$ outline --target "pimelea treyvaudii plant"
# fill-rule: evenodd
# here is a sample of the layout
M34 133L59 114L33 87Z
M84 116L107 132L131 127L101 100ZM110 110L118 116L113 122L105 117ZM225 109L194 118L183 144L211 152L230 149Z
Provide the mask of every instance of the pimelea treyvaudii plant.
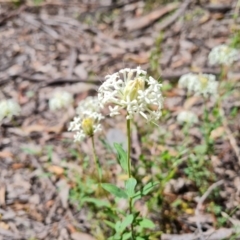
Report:
M222 65L226 65L228 66L233 64L233 62L238 60L239 58L240 60L240 52L236 49L232 48L225 44L223 44L215 47L211 50L208 56L209 64L213 65L217 64Z
M218 83L215 76L211 74L201 74L187 73L189 74L184 74L179 80L179 84L178 82L179 87L187 89L190 94L192 92L198 95L202 94L205 97L212 95L217 95L218 87Z
M128 199L129 207L129 212L122 221L117 221L115 225L108 224L113 227L115 231L115 235L108 239L116 240L121 239L145 239L140 237L139 229L146 228L151 228L155 226L150 220L143 218L138 213L133 211L134 202L143 196L148 194L158 183L151 182L145 185L141 190L136 192L135 189L138 181L132 176L131 167L130 150L131 152L131 122L135 115L140 115L148 122L155 122L160 118L163 100L161 90L162 84L161 84L151 76L147 76L147 72L138 67L134 69L126 68L106 77L106 81L98 88L98 97L101 107L108 105L111 117L120 114L125 111L126 115L127 135L128 142L127 153L123 150L122 146L118 144L114 144L119 156L119 161L122 168L128 175L128 178L125 182L125 189L121 189L114 185L109 183L103 183L102 187L114 195L115 197ZM130 226L130 231L128 230L128 226Z
M6 119L10 120L14 117L12 116L18 116L20 113L21 109L18 103L12 99L7 99L9 100L2 100L0 103L0 120L1 122L4 118L8 118Z
M54 111L66 108L73 104L73 96L69 93L65 91L57 91L55 92L54 92L53 96L49 101L49 107L51 111Z
M76 134L74 136L74 140L77 142L81 141L86 138L91 138L93 150L94 159L96 167L98 171L98 177L100 182L102 177L101 175L101 171L100 164L97 157L95 147L94 135L98 132L102 131L102 128L100 122L104 118L102 114L100 112L99 102L97 98L95 97L87 97L87 98L83 100L80 102L76 111L77 115L74 119L70 124L68 130L71 131L76 131Z
M198 118L196 114L191 111L187 111L185 110L183 111L182 111L178 114L177 119L178 123L183 124L183 123L192 124L198 123Z

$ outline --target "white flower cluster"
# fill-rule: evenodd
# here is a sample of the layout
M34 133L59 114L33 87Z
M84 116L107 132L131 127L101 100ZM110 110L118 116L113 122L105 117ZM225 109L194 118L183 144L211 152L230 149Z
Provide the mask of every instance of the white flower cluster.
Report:
M219 64L230 65L235 61L239 59L240 53L237 49L232 48L224 44L223 44L213 48L209 54L208 59L210 64L212 65Z
M18 103L11 99L7 100L2 100L0 103L0 121L4 119L5 117L9 119L10 121L14 115L16 116L20 114L20 111L21 109Z
M73 98L71 94L67 92L63 91L58 91L60 92L55 92L53 96L49 101L49 106L50 110L54 111L62 109L67 107L73 103Z
M149 121L155 121L159 119L161 115L161 111L163 99L161 92L162 85L158 83L155 79L151 77L147 77L147 73L139 67L135 69L125 68L111 75L106 75L106 80L99 88L98 93L98 97L101 107L104 107L104 105L109 104L110 116L119 115L121 109L125 109L127 112L127 119L132 119L135 114L140 114Z
M181 124L187 123L190 124L198 123L198 119L197 115L190 111L182 111L178 114L177 118L177 122L179 122Z
M178 84L179 84L179 87L183 88L187 88L189 92L193 92L196 94L203 94L204 96L211 95L216 95L217 93L218 87L218 83L215 76L211 74L197 74L189 73L182 76L181 77Z
M86 99L80 102L77 111L78 116L74 118L74 119L70 124L69 128L67 129L70 131L74 131L78 132L74 135L74 140L77 141L81 141L85 138L87 137L91 137L97 132L101 131L102 129L100 123L101 120L105 118L103 116L99 111L100 107L99 106L99 102L97 98L95 97L87 97Z

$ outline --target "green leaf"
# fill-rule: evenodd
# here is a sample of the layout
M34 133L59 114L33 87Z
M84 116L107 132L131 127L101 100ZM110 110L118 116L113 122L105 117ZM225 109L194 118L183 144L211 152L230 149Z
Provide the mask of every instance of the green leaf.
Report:
M114 147L116 150L118 154L118 159L119 163L124 171L127 173L128 171L127 153L124 150L120 144L116 143L114 143Z
M114 227L114 228L117 233L121 232L121 222L119 221L117 221Z
M95 204L97 207L110 207L110 204L106 201L93 198L89 197L85 197L81 199L81 202L86 202Z
M130 178L126 180L125 184L125 188L129 198L133 197L135 193L135 188L137 183L136 179L132 178Z
M155 186L159 184L159 182L150 182L146 185L145 185L141 191L139 191L136 193L135 194L133 198L134 201L141 198L141 197L146 195L151 191L152 191Z
M109 192L115 196L120 198L124 198L127 199L128 197L126 193L123 189L121 189L116 186L112 184L107 183L103 183L101 184L104 189Z
M194 151L198 154L205 154L207 150L207 146L204 144L200 145L199 145L195 147L194 146Z
M122 240L127 240L131 238L132 234L131 232L127 232L129 233L124 233L122 237Z
M141 237L137 237L136 240L145 240L145 239Z
M144 219L139 222L141 223L139 223L142 228L152 228L150 229L155 228L155 225L151 220L144 218Z
M159 184L159 182L149 182L148 184L143 187L142 193L143 195L147 195L150 191L152 191L155 186Z
M127 216L126 217L122 222L120 227L120 231L122 232L133 222L134 216L135 215L131 214Z
M113 229L115 229L115 224L107 220L104 220L104 221L107 225Z

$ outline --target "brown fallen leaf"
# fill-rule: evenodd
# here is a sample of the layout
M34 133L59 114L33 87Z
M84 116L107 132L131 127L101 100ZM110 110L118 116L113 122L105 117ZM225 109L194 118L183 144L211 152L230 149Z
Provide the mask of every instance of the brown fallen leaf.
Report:
M90 235L85 233L75 232L71 234L71 238L74 240L95 240L95 238Z
M140 29L148 26L169 12L170 12L176 9L179 5L179 3L171 3L167 5L166 6L159 9L155 10L144 16L136 18L126 20L124 24L124 26L127 30L128 32Z
M4 222L0 222L0 228L7 230L9 229L9 225Z
M127 54L124 56L124 60L127 60L125 61L129 60L133 61L138 64L144 64L148 62L149 60L149 54L147 53L143 53L141 54L137 54L139 55L133 54Z
M224 134L225 130L223 126L221 126L211 131L210 138L214 139L213 140L218 138L222 136Z
M12 156L13 156L11 152L5 151L0 151L0 158L12 158Z
M200 98L196 96L192 96L194 97L190 97L184 102L184 106L183 106L185 110L187 110L191 108Z
M46 127L46 126L38 124L34 124L36 125L32 125L25 127L22 128L23 132L29 134L33 132L41 132L45 131Z
M14 170L23 168L25 165L22 163L13 163L11 167L13 168L11 169L15 169Z
M2 183L0 186L0 206L4 206L5 205L5 201L6 189L5 184Z
M48 171L57 175L62 175L64 173L64 169L62 167L54 165L49 166L47 167Z

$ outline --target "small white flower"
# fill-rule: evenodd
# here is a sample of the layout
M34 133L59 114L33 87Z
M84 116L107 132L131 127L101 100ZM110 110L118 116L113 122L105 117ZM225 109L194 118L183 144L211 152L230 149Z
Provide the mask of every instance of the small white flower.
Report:
M2 100L0 103L0 121L4 119L5 117L9 119L10 121L14 115L16 116L20 114L21 109L18 103L11 99L7 100Z
M151 121L155 121L159 119L161 115L161 111L163 99L161 91L162 84L159 84L155 79L151 77L147 77L147 73L139 67L135 69L125 68L111 75L106 75L106 80L99 88L98 93L98 97L100 104L102 108L106 105L110 104L109 108L110 116L114 116L120 114L120 109L125 109L127 113L126 119L132 119L135 114L141 114L146 120ZM155 110L151 110L153 106Z
M209 95L217 95L218 87L218 83L215 76L211 74L197 74L189 73L182 76L179 81L179 86L183 88L187 88L189 92L194 92L196 95L203 94L205 97Z
M77 110L77 118L76 116L72 122L71 121L68 130L70 131L74 131L78 132L74 135L74 140L77 141L81 141L85 138L87 137L91 137L96 133L102 131L102 126L101 128L100 121L105 118L104 117L100 112L100 108L98 99L95 97L87 97L87 98L79 103Z
M49 106L50 110L54 111L59 110L65 108L66 108L73 103L73 98L71 94L67 92L63 91L61 92L55 92L53 96L54 97L49 100Z
M237 49L232 48L224 44L223 44L213 48L209 54L208 58L209 62L209 64L213 65L218 64L230 65L235 61L239 59L240 53Z
M190 111L182 111L178 114L177 119L177 121L181 124L187 123L190 124L198 123L198 119L197 115Z

